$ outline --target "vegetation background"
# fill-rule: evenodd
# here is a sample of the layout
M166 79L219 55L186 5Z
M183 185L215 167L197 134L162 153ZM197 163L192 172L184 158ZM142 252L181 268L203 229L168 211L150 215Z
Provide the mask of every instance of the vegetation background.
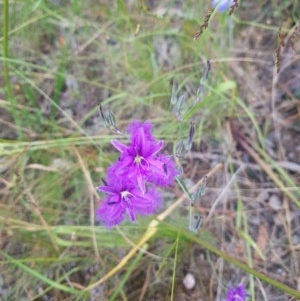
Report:
M95 1L66 0L14 1L2 0L1 4L1 68L0 83L0 300L37 301L75 300L225 300L228 288L243 283L247 288L250 300L300 300L300 85L299 0L241 0L231 15L211 10L209 1L182 0L141 1L137 0ZM118 156L109 143L113 135L99 116L98 102L106 109L114 111L119 129L124 130L131 120L148 120L153 122L155 137L165 140L165 152L171 154L179 140L187 138L191 121L195 123L196 131L192 148L176 161L184 170L183 181L190 192L203 186L203 176L208 175L205 194L191 210L202 217L202 226L195 233L188 231L189 206L184 193L177 184L163 191L164 201L161 215L140 218L133 225L127 220L115 229L107 230L95 220L95 211L102 197L95 189L105 175L105 170ZM186 96L186 103L179 108L171 106L172 86L174 95ZM192 39L201 27L203 31L199 38ZM207 59L210 63L210 70L206 78ZM180 112L183 120L175 118Z

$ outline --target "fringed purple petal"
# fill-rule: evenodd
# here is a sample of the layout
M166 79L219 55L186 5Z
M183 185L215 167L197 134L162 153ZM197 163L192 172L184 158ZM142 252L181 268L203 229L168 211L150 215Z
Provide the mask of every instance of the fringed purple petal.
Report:
M157 159L153 159L150 161L151 169L151 174L148 179L149 182L162 186L173 185L174 183L175 176L177 175L177 171L174 162L172 158L162 155L159 156L155 158Z
M142 193L143 194L145 194L146 190L145 179L143 176L139 175L137 178L137 180L138 186L140 190Z
M107 227L112 227L122 222L126 214L127 213L131 221L135 221L135 214L147 215L155 212L160 204L160 195L152 188L147 191L145 186L144 194L137 184L131 181L127 181L126 178L120 178L116 177L115 180L109 178L107 182L107 186L101 186L99 190L109 194L104 199L97 211L97 219Z
M110 228L117 225L123 221L125 216L125 208L124 208L120 206L110 205L105 201L103 201L99 207L96 212L98 220L103 223L106 227Z
M235 287L230 288L227 294L227 296L226 301L245 301L246 297L247 297L247 293L245 288L241 283L238 287L234 288Z
M121 153L123 154L124 153L128 152L128 146L126 146L126 145L122 143L117 140L111 140L112 145Z
M131 209L133 208L128 208L130 207L126 208L128 214L131 221L131 222L135 222L136 220L135 214L133 210Z

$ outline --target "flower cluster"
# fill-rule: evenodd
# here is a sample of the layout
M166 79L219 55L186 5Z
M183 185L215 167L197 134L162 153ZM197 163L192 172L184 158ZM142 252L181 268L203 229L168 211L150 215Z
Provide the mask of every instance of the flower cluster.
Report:
M227 294L227 296L226 301L245 301L247 296L247 293L244 286L241 284L235 288L234 287L230 288Z
M104 192L106 196L97 211L98 220L103 223L109 228L118 224L128 215L131 221L135 221L136 214L147 215L154 213L161 204L161 198L156 186L166 186L174 183L174 179L177 173L173 159L160 153L163 146L163 141L157 141L152 135L152 125L148 122L143 123L135 121L128 126L128 131L130 135L130 144L126 145L117 140L112 140L111 143L120 153L120 157L112 166L108 168L106 179L103 186L96 187L98 190Z

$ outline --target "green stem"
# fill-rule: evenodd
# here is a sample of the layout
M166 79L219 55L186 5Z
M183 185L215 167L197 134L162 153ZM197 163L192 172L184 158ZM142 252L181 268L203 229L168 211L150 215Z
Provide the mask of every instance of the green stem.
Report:
M2 47L3 57L3 69L4 75L5 91L7 100L11 103L10 110L9 110L18 129L20 129L21 128L19 119L18 118L17 105L15 97L13 95L12 87L10 79L9 62L9 7L9 0L4 0L3 3L3 43ZM23 137L22 136L22 131L20 131L19 134L19 138Z
M4 0L3 5L3 44L4 70L4 77L6 90L7 96L8 99L12 99L12 93L10 81L8 60L7 62L7 60L9 55L8 40L8 34L9 14L9 2L8 0Z
M178 256L178 248L180 236L180 232L178 230L177 235L176 244L174 258L173 268L172 281L171 297L170 300L173 301L174 299L175 284L176 272L176 268Z

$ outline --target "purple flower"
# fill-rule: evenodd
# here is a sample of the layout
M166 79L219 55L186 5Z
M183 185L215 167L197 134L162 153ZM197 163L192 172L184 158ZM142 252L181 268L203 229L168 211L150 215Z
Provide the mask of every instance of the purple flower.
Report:
M241 283L240 285L235 288L233 287L230 288L227 294L227 296L226 301L245 301L247 294L245 288Z
M217 6L217 10L222 13L226 11L231 6L234 4L234 0L213 0L211 3L212 8Z
M164 155L158 155L157 158L157 165L156 163L157 168L152 167L154 168L151 169L151 173L148 180L151 183L162 186L172 185L174 183L174 179L177 174L178 176L178 173L176 169L176 167L172 158Z
M137 183L142 192L145 193L146 189L145 185L147 181L164 186L173 182L176 174L174 174L173 167L174 163L169 160L163 155L158 156L159 151L163 148L163 141L156 141L151 132L153 126L149 123L133 122L128 126L128 131L130 134L130 145L128 146L116 140L112 140L112 143L117 150L121 153L119 160L109 168L108 173L122 177L126 176L126 178ZM168 177L167 175L165 165L171 170Z
M104 223L108 227L114 226L122 222L127 213L133 223L136 219L136 214L147 215L154 213L160 205L161 201L160 194L152 186L146 193L142 193L138 187L133 183L124 179L117 178L113 179L112 176L107 182L105 186L101 186L97 187L98 190L104 192L106 196L97 210L98 220Z
M98 220L104 223L107 227L111 227L121 223L127 214L132 222L136 220L136 214L147 215L154 213L160 205L161 201L160 195L155 189L156 186L164 186L173 184L177 171L172 157L168 157L159 153L163 146L163 141L157 141L152 135L152 124L147 122L145 123L135 121L129 125L128 130L130 137L130 142L128 146L116 140L112 140L112 144L121 154L119 158L113 165L108 168L105 185L97 187L98 190L107 194L97 210Z

